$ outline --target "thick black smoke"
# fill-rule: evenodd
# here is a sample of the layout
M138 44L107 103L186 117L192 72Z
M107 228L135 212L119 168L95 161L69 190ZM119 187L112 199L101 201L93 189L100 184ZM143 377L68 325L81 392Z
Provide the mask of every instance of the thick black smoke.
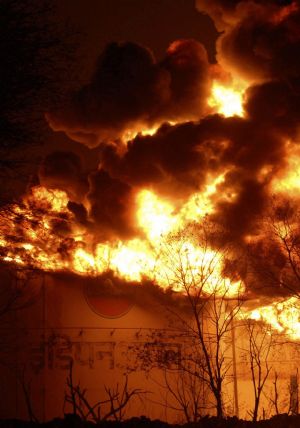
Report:
M299 1L259 0L197 0L197 6L199 10L207 12L213 19L218 29L222 34L217 41L217 58L219 63L228 70L238 74L242 77L256 81L271 79L291 79L299 77L300 65L298 54L300 47L300 16Z
M49 188L59 188L67 192L71 199L78 202L82 200L83 195L87 193L89 189L87 179L83 170L81 159L75 153L62 151L60 152L54 152L46 157L40 166L39 175L41 184Z
M163 61L158 64L149 50L134 43L111 43L100 56L90 83L73 95L68 104L63 106L60 111L49 113L48 118L51 127L55 130L65 131L70 138L83 143L91 147L95 147L102 143L117 139L130 129L145 126L150 127L155 124L165 121L194 119L202 116L207 109L206 100L210 91L211 80L206 50L201 44L193 40L175 42L170 46Z
M62 130L72 139L93 148L99 147L99 167L97 171L83 172L80 161L74 154L62 152L52 154L45 159L40 171L42 184L66 190L71 200L69 207L79 222L100 231L100 236L103 240L114 237L126 238L138 235L134 217L136 193L142 188L150 189L172 200L178 209L189 195L203 190L208 177L224 173L224 181L218 185L214 201L216 209L210 218L227 232L227 239L246 246L248 235L259 235L261 219L270 204L271 196L271 180L286 163L286 140L297 141L299 136L300 110L300 9L298 1L253 0L197 0L197 7L211 16L221 34L217 44L218 66L208 63L205 47L195 41L178 41L171 44L162 62L156 62L150 50L132 43L113 43L100 55L91 82L74 95L60 110L48 114L49 125L55 130ZM245 95L245 116L226 118L212 112L207 103L213 79L219 66L219 74L231 73L252 82ZM158 124L162 125L154 135L143 136L139 134L125 145L121 140L127 132ZM251 248L252 253L276 254L276 260L282 261L282 254L274 248L274 243L267 248L258 240Z

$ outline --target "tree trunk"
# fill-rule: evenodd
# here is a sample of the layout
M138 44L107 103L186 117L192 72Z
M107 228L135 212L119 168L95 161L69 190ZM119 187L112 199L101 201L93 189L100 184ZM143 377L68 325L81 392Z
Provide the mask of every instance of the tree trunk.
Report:
M255 422L257 421L258 413L258 411L260 398L259 396L255 398L255 402L254 406L253 415L252 421Z
M223 417L223 412L222 399L220 391L217 391L215 394L216 402L217 418L222 419Z

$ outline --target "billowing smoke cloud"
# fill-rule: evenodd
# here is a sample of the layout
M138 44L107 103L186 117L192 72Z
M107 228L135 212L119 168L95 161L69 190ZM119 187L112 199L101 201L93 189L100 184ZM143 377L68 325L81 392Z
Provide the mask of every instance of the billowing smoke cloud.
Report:
M299 76L300 66L297 53L300 47L300 34L299 30L300 18L299 1L261 0L197 0L197 6L199 10L207 12L213 19L218 30L223 32L217 43L217 58L219 63L228 70L238 74L246 79L257 80L294 78Z
M90 217L93 222L101 226L102 234L106 237L116 235L124 239L134 232L134 228L132 211L135 204L132 189L130 185L116 178L112 178L105 170L100 170L90 176L90 190L87 196L91 207L90 212Z
M299 132L300 102L299 92L300 88L300 79L280 80L276 80L253 86L248 89L248 96L246 102L246 108L249 115L252 120L274 133L283 135L288 138L297 139Z
M83 195L87 193L88 189L88 183L82 168L81 159L75 153L62 151L60 152L54 152L46 157L40 166L39 175L41 184L49 188L59 188L67 192L70 197L73 201L81 201Z
M139 235L133 214L136 209L135 197L142 188L149 189L172 200L177 210L189 196L204 189L208 177L224 174L223 181L218 184L216 194L212 197L215 209L209 218L227 231L227 240L234 241L239 248L245 244L249 235L259 236L260 220L271 201L271 180L286 163L287 154L286 141L296 142L299 136L300 102L300 7L298 1L252 0L197 0L197 7L211 16L221 34L217 44L217 66L209 64L204 46L195 41L176 41L169 48L164 59L157 63L149 50L133 43L113 43L100 55L91 82L77 92L60 110L48 113L49 124L55 130L64 131L70 138L91 148L98 147L99 166L97 171L84 171L77 155L65 152L56 152L46 158L40 169L41 184L66 190L70 198L69 209L80 224L96 231L101 240L116 238L125 239ZM244 117L226 117L213 113L207 102L216 71L221 75L230 73L251 82L245 96ZM284 265L282 255L273 241L269 246L258 238L250 247L250 252L264 254L279 273ZM125 144L123 140L127 133L160 125L155 135L137 135ZM232 278L238 269L236 261L228 269Z
M51 127L55 130L65 131L70 138L94 148L103 142L119 138L129 129L134 129L140 126L151 126L157 122L161 123L163 120L193 119L201 117L207 108L205 102L210 90L211 81L206 50L201 44L192 40L175 42L169 47L165 59L158 64L149 50L134 43L111 43L98 59L95 73L92 77L91 82L74 95L67 105L63 106L60 111L49 113L48 118Z

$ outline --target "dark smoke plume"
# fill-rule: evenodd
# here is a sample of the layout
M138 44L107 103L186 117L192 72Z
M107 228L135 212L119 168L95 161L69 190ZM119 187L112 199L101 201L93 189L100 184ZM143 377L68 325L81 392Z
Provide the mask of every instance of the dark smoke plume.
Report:
M299 136L300 102L300 6L298 1L260 0L197 0L197 9L210 15L221 34L217 43L217 65L209 64L205 48L200 43L190 40L175 41L169 48L163 61L158 62L147 48L131 43L111 43L100 56L90 83L74 94L61 109L48 113L47 118L52 129L65 132L70 138L91 148L98 147L99 167L97 171L83 171L80 160L75 154L63 152L54 153L46 158L40 169L40 180L44 185L64 189L70 198L69 208L75 215L78 222L99 231L101 239L134 237L139 233L134 222L135 195L143 187L171 199L178 209L189 195L203 190L209 176L224 173L224 181L218 184L214 202L216 208L210 219L229 232L227 239L246 246L246 237L250 234L259 235L260 221L272 199L270 182L286 163L287 156L286 141L297 141ZM245 117L227 117L213 113L207 102L214 77L229 74L248 80L251 84L246 93L244 105ZM250 249L254 253L273 254L276 260L275 267L279 272L282 267L282 256L273 243L269 247L258 240ZM154 126L161 125L154 135L137 135L126 145L122 139L127 132ZM84 207L83 201L88 201L89 209Z
M149 126L165 120L186 120L201 117L206 109L206 99L209 94L211 82L206 50L201 44L193 40L175 42L170 46L163 61L158 64L149 50L134 43L111 43L100 56L90 83L84 87L71 98L68 104L63 106L61 110L48 114L48 120L51 127L55 130L65 131L70 138L83 143L91 147L95 147L102 143L119 138L128 130L140 126Z

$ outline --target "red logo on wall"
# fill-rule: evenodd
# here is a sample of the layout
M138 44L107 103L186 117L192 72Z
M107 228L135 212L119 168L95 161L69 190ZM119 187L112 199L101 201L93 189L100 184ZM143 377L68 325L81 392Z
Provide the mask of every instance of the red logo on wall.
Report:
M85 289L85 296L88 304L93 311L99 315L105 318L119 318L127 314L133 305L131 299L125 295L116 293L116 286L110 278L107 278L103 280L94 281L90 281L86 284Z

